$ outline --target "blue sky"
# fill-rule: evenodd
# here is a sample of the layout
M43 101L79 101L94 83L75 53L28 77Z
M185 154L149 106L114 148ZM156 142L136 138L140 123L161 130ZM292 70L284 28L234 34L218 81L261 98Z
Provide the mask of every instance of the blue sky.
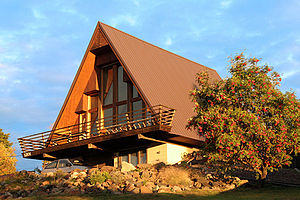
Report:
M300 91L300 1L294 0L287 1L273 0L207 0L183 1L171 0L151 1L147 0L77 1L30 1L0 0L0 127L5 132L11 134L19 161L17 165L18 169L32 170L37 166L42 166L39 161L23 159L19 156L21 152L16 138L47 130L56 118L82 58L95 27L99 20L153 44L207 66L215 69L223 78L227 76L228 56L245 50L248 55L262 58L262 62L270 65L283 76L281 89L285 91L293 88L299 98Z

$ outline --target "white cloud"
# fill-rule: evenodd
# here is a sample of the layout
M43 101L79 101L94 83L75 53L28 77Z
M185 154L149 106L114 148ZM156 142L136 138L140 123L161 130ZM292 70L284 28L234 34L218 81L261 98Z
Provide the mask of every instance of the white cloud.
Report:
M42 20L46 19L45 15L44 15L40 12L41 11L35 8L32 8L32 12L34 17L39 20Z
M17 83L20 81L18 80L14 80L14 76L18 73L20 73L22 70L16 67L12 66L10 66L3 64L0 63L0 85L9 84L10 84L12 80L13 83ZM5 85L7 86L9 85Z
M286 79L293 76L294 75L298 73L300 73L300 70L294 70L296 71L292 71L284 72L281 77L284 79Z
M111 26L116 27L120 26L121 24L125 24L131 26L136 26L137 24L137 20L138 22L137 16L131 15L132 14L128 14L124 15L119 15L111 19L111 23L110 21Z
M202 35L203 36L206 32L207 31L208 31L207 27L203 27L191 26L189 33L191 35L194 37L197 37L195 38L200 39Z
M140 6L140 0L131 0L134 5L138 7Z
M66 8L67 7L62 7L61 6L60 11L66 14L72 15L78 17L84 21L87 22L89 22L89 18L85 15L81 14L80 12L73 8L68 7Z
M166 39L164 44L167 46L169 46L173 44L173 41L171 37L169 35Z
M220 4L221 8L226 9L230 7L232 5L233 1L231 0L224 0L220 2Z

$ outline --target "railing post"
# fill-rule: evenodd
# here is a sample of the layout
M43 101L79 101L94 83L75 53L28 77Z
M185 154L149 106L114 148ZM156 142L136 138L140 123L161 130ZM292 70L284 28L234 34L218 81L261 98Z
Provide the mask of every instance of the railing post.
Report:
M161 124L163 123L161 123L162 117L162 107L163 106L159 105L159 117L158 124L162 125Z
M72 134L70 126L69 129L69 133L68 138L68 142L72 142Z
M42 148L45 148L46 144L45 146L44 138L44 134L42 132Z
M130 123L130 118L127 112L125 115L127 123L128 130L131 130L132 129Z

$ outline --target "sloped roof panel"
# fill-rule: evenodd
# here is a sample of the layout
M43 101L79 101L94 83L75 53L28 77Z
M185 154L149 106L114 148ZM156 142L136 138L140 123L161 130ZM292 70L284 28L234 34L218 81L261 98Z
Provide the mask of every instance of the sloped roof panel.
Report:
M100 25L125 68L132 78L139 90L151 106L162 104L176 109L176 112L171 133L199 140L202 138L194 131L190 131L186 129L187 119L194 115L193 108L193 104L189 96L189 91L195 87L195 76L197 72L203 71L207 71L211 77L211 81L217 81L222 80L215 70L209 68L182 57L153 45L128 34L100 22Z

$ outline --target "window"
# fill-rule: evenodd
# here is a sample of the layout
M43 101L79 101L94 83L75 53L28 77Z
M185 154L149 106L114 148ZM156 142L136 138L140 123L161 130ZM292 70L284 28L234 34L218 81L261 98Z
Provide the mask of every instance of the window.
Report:
M132 94L132 98L136 98L141 96L139 95L137 90L133 85Z
M147 163L147 157L146 150L142 150L141 152L140 150L140 164L144 164Z
M103 92L104 106L109 105L113 103L113 69L111 68L105 68L103 71L103 89L102 94Z
M52 162L45 167L45 169L52 169L57 167L57 162L59 161L56 161Z
M142 112L143 104L141 100L139 101L137 101L132 103L133 111L138 111L136 112L135 112L133 118L134 120L139 119L143 118L142 117Z
M128 157L129 159L128 155L123 155L122 157L122 161L128 162L129 161Z
M63 168L72 166L71 165L71 163L67 160L60 160L58 166L58 168Z
M122 101L127 100L127 84L128 83L124 82L124 79L123 69L120 65L120 67L118 67L118 102Z
M111 126L113 123L112 117L113 115L113 108L106 108L108 109L104 109L104 126Z
M138 153L136 152L134 153L132 153L130 157L131 158L130 163L134 165L135 167L138 163Z
M126 113L127 111L127 104L123 104L123 105L118 106L118 123L121 124L126 123L127 121L125 112Z
M119 157L120 160L118 161L124 162L122 161L128 162L134 165L135 167L138 164L148 163L147 162L146 150L140 150L142 151L137 151L129 153L126 153ZM122 163L119 163L119 167L121 164Z

